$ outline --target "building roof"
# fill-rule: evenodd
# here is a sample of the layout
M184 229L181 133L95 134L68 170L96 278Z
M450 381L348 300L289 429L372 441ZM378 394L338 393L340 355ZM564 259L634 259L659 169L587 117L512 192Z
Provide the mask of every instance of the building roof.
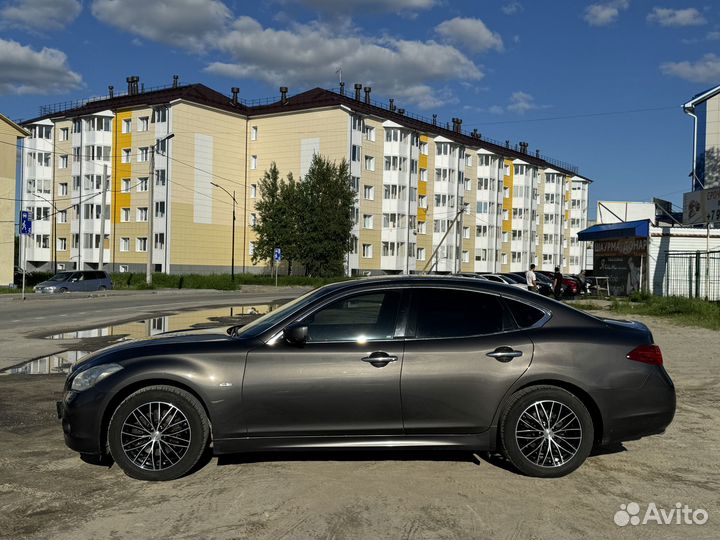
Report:
M2 114L0 114L0 121L4 121L7 124L12 128L17 131L19 136L26 137L31 134L24 128L20 126Z
M475 130L471 133L460 129L461 123L453 121L453 129L447 124L437 123L435 115L432 121L387 104L364 98L355 99L352 93L316 88L285 98L252 101L244 100L233 101L233 99L202 84L190 84L146 90L74 102L61 103L42 108L41 116L23 123L35 123L44 119L83 116L110 110L120 110L136 107L166 104L180 99L228 111L248 117L275 114L319 108L343 106L359 114L378 117L433 136L440 136L468 147L487 151L512 159L520 159L525 162L542 168L551 167L568 176L578 176L577 167L539 154L528 153L526 144L518 148L484 137Z
M692 109L699 104L700 104L720 93L720 84L695 95L690 101L686 102L683 106L684 109Z
M593 241L610 239L640 237L646 238L649 236L650 224L650 220L641 220L608 224L597 224L578 232L578 240L583 241Z

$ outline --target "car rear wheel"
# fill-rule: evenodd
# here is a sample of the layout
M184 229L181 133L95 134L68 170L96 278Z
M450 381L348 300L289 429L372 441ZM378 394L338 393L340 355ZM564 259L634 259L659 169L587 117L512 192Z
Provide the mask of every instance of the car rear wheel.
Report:
M99 286L98 291L102 292L107 290L106 286L101 286L103 285Z
M209 422L201 404L192 394L172 386L158 385L140 389L125 399L112 414L108 429L108 444L113 459L128 476L141 480L158 481L173 480L190 472L200 459L208 444L209 436Z
M564 389L552 386L540 386L526 389L517 393L512 399L503 416L500 435L502 447L505 455L515 468L524 474L536 477L561 477L577 469L585 460L593 447L594 432L592 419L587 409L580 399Z

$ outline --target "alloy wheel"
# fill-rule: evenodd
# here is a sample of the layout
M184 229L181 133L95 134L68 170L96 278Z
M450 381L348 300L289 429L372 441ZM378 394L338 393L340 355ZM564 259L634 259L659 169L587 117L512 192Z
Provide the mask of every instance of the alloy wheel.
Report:
M520 414L515 429L515 436L518 447L525 458L532 463L541 467L560 467L569 461L577 454L583 439L582 427L579 419L575 412L566 405L555 400L540 400L532 403Z

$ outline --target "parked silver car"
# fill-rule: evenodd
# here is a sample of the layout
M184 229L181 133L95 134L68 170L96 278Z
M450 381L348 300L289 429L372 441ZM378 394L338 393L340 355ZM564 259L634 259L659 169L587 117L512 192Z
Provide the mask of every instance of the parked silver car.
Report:
M61 293L79 291L102 291L112 289L112 282L108 273L104 271L67 271L58 273L48 280L40 283L33 288L36 293Z

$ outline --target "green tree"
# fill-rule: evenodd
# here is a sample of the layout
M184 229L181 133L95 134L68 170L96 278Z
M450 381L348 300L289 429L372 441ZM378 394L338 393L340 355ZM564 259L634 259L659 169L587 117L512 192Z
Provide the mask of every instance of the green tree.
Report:
M282 207L280 196L281 187L280 174L274 161L258 183L259 201L255 204L258 218L254 228L256 235L255 249L252 258L253 263L263 260L269 260L272 266L274 248L280 246L283 223L286 213Z
M292 212L297 219L296 258L304 266L306 275L319 276L334 276L343 274L343 264L350 247L352 222L352 211L356 196L353 189L348 164L344 159L338 164L316 154L306 175L296 187L296 205Z

